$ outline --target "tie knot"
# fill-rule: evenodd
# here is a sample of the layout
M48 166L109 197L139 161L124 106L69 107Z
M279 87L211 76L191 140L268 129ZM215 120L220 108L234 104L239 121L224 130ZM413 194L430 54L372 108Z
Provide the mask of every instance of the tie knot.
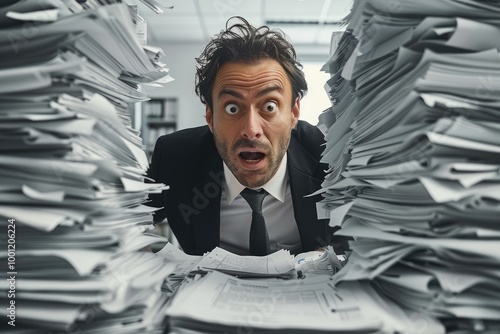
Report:
M253 211L258 212L262 212L262 204L265 197L268 193L263 189L260 190L262 191L257 191L249 189L250 188L246 188L239 194L246 200Z

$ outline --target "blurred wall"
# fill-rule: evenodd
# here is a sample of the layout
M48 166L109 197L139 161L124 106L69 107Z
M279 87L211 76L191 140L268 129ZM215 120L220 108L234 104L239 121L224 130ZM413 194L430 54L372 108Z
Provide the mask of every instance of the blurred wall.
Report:
M175 80L167 84L162 88L158 88L144 87L147 94L153 98L177 98L178 104L178 111L177 130L206 124L204 116L206 109L194 92L196 58L200 55L206 44L184 44L180 43L170 44L166 43L154 45L162 48L166 55L162 60L170 69L170 74ZM323 110L329 106L329 101L326 93L323 87L330 75L319 71L321 67L328 59L328 47L324 47L327 50L304 48L297 46L298 59L303 63L306 74L306 80L308 80L309 92L302 101L301 106L301 119L307 120L312 124L317 124L317 115Z

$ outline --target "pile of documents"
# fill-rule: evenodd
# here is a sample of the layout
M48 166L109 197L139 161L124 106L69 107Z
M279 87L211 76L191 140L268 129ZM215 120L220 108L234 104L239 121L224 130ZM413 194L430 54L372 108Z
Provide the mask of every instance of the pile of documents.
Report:
M240 256L217 247L202 256L187 255L169 243L156 254L176 266L163 287L165 291L172 291L172 298L166 311L168 320L168 333L179 333L311 333L409 333L425 319L428 334L444 334L441 324L431 317L414 318L411 313L405 312L395 303L386 297L380 296L368 282L344 282L334 287L332 272L328 273L313 266L304 267L303 264L317 263L320 269L328 256L334 254L331 248L310 260L313 252L302 253L294 257L287 251L281 250L266 256ZM305 269L305 274L299 274L299 268Z
M335 281L371 280L378 291L388 296L407 309L440 318L449 333L497 333L500 327L500 289L497 283L500 278L500 145L500 2L463 0L458 1L367 0L354 2L346 32L332 36L332 58L323 68L332 75L327 84L333 106L320 117L320 127L325 133L327 142L322 161L331 164L323 185L322 206L330 211L330 225L343 227L337 234L354 237L351 256L342 271L335 277Z
M240 277L283 278L290 278L296 276L293 256L286 250L281 250L265 256L243 256L235 254L221 248L217 247L201 256L188 255L170 243L168 243L155 254L162 257L168 262L176 264L175 275L182 278L194 273L205 273L213 271L217 271Z
M244 256L235 254L221 248L217 247L201 256L187 255L176 247L168 243L155 254L161 256L167 261L176 264L175 275L170 275L183 278L192 273L204 273L213 271L217 271L242 278L279 278L286 279L295 278L303 274L312 275L322 275L331 276L341 269L344 259L343 255L337 256L332 247L328 247L323 251L313 251L299 254L295 256L291 255L289 251L282 249L265 256Z
M161 290L165 279L176 268L174 263L166 263L162 256L141 250L166 239L152 234L152 209L142 204L149 193L157 193L167 188L163 184L143 183L148 164L139 135L130 125L129 105L149 99L137 89L140 83L156 84L169 81L168 70L158 59L161 50L140 44L134 30L130 8L119 1L14 1L10 0L0 6L0 171L0 222L2 245L8 240L10 253L5 246L0 255L0 268L11 280L0 280L1 306L15 305L15 310L0 325L0 331L7 333L26 329L25 333L63 332L100 333L162 333L164 312L170 292Z
M405 312L388 298L378 295L368 282L344 282L335 288L329 275L321 275L294 280L240 279L214 270L203 277L196 276L187 281L180 287L167 310L171 333L281 333L285 334L296 333L410 333L424 321L428 334L442 333L439 324L430 317L413 318L411 313Z

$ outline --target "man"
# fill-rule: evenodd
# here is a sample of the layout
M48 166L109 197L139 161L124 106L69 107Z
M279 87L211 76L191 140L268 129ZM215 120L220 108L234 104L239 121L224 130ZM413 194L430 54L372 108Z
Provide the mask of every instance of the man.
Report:
M197 61L196 92L206 108L206 126L183 130L159 138L156 144L148 176L156 181L169 185L170 189L159 195L150 195L151 205L164 208L156 213L155 222L166 218L185 253L200 255L218 246L238 254L264 255L282 248L288 249L295 254L325 246L332 233L325 219L317 220L316 204L322 197L304 197L319 189L327 166L319 163L324 137L317 128L298 119L300 114L300 100L307 90L307 84L293 48L280 31L274 31L265 26L256 29L242 18L236 18L238 22L228 27L209 43ZM241 193L246 188L246 192L264 194L262 209L253 209ZM254 233L254 215L265 218L255 218L262 221L264 231ZM254 251L256 247L267 247L262 252Z

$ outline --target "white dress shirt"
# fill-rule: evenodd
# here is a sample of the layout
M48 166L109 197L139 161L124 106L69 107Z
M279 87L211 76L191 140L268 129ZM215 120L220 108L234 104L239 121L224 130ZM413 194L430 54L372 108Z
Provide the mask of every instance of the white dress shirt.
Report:
M286 153L277 172L263 187L270 194L265 197L262 207L270 242L270 251L273 252L283 248L299 254L302 250L300 236L294 216L292 200L287 170L287 156ZM246 187L239 183L224 162L224 181L222 187L220 222L220 247L236 254L249 255L249 236L252 217L252 211L248 203L239 193Z

